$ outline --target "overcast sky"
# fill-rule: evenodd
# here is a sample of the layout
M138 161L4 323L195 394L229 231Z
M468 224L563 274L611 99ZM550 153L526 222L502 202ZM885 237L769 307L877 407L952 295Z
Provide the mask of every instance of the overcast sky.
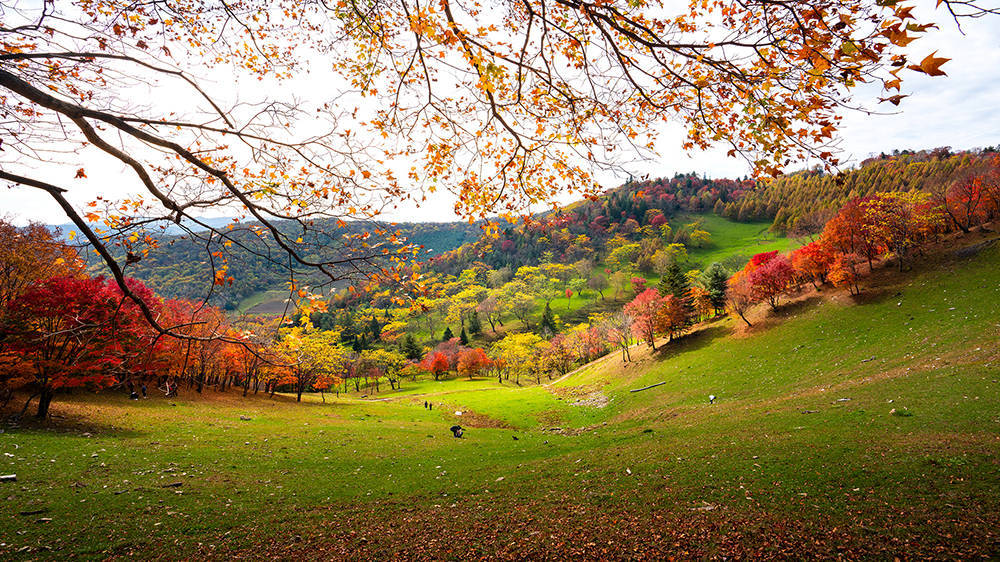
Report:
M963 22L964 37L952 21L940 21L941 29L932 31L913 44L913 57L918 59L936 50L942 56L953 59L942 67L948 77L934 78L911 72L905 75L903 93L909 95L899 107L874 103L879 95L886 95L877 87L857 91L858 99L884 114L846 113L841 132L842 161L849 165L879 152L905 148L918 149L946 146L963 149L1000 144L1000 115L997 111L1000 91L1000 18L995 17ZM685 154L680 148L682 134L680 129L667 128L663 133L657 148L661 156L657 160L636 165L633 170L636 175L669 176L679 172L696 172L714 178L743 176L750 171L743 161L726 157L724 149ZM99 194L109 198L126 196L137 188L133 176L116 163L98 160L87 163L88 180L73 182L72 200L80 205ZM0 188L0 215L22 223L32 220L61 225L68 221L48 198L32 189L5 185ZM405 209L385 218L395 220L441 221L454 219L450 195L440 192L420 209ZM627 175L599 178L608 188L620 184ZM66 178L51 178L65 184Z

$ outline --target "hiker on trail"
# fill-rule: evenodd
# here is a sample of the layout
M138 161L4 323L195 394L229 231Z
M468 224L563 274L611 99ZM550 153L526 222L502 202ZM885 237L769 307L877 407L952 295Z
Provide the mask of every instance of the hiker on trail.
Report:
M428 409L428 403L425 399L424 404L424 408L427 409Z

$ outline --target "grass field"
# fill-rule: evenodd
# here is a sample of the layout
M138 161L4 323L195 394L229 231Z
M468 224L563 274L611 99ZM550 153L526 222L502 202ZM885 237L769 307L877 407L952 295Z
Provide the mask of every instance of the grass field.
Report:
M5 508L0 515L0 555L36 558L96 557L403 558L733 557L1000 557L1000 244L982 244L959 255L950 253L902 277L883 271L859 300L838 292L804 295L775 314L758 313L756 327L747 333L730 320L718 321L654 353L637 347L630 365L612 354L549 386L512 387L489 380L418 381L373 400L311 396L301 405L283 397L244 400L233 394L133 402L115 394L61 397L52 407L59 417L47 428L8 428L0 437L2 473L17 473L17 481L0 483ZM456 422L469 428L464 439L453 439L447 429ZM640 392L629 390L661 382L665 384Z
M712 235L712 243L704 248L689 248L689 257L699 268L705 268L715 262L721 262L731 256L742 256L745 260L757 253L779 250L783 252L793 249L798 245L795 240L768 232L771 222L760 222L740 223L712 214L700 214L680 218L671 224L683 224L697 220L703 223L703 228Z

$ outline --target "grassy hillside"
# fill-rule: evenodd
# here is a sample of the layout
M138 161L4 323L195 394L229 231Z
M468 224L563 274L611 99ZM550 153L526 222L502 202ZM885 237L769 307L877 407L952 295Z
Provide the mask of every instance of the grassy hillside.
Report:
M119 396L81 395L55 405L57 429L16 428L0 434L3 473L17 473L17 483L2 483L9 508L0 514L0 554L60 558L68 556L343 557L468 558L486 555L515 558L612 557L957 557L1000 556L1000 244L978 243L901 277L887 273L857 301L840 293L803 297L746 334L727 319L651 354L636 347L635 362L623 365L614 353L549 386L502 387L492 380L404 381L403 389L374 401L345 396L298 405L283 397L242 401L235 397L127 400ZM463 440L452 438L447 429L456 422L470 428ZM639 393L628 390L660 382L665 384Z
M769 231L770 222L737 222L712 214L707 213L682 217L678 222L692 222L696 220L703 223L703 228L712 235L712 244L703 248L688 248L689 256L701 269L715 262L722 262L733 256L741 256L745 261L755 254L777 250L784 252L795 248L798 244L793 240Z

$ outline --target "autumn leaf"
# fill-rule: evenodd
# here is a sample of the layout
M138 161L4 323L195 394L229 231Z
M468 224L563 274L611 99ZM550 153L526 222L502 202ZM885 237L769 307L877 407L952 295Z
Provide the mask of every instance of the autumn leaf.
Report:
M923 59L919 65L909 65L908 68L919 72L922 72L931 76L944 76L947 74L939 68L951 59L947 58L935 57L937 50Z
M898 106L902 99L909 96L907 95L896 95L885 98L879 98L879 102L887 102L891 103L896 106Z
M80 168L76 171L75 178L75 179L79 179L86 178L87 176L85 172L84 168Z

